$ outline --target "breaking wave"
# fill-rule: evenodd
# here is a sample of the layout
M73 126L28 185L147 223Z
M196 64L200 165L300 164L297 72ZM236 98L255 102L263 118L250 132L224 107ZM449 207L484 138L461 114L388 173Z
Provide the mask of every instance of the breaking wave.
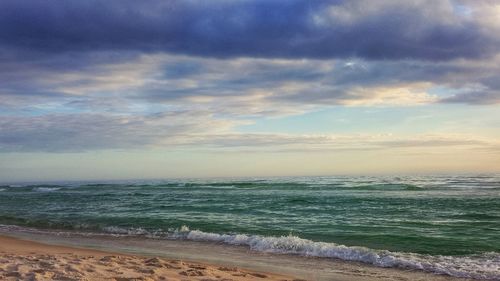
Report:
M60 187L37 187L33 189L33 191L40 192L50 192L57 191L61 189Z
M255 251L280 254L289 254L313 257L334 258L349 261L361 262L381 267L394 267L421 270L434 273L466 278L493 280L500 280L500 254L495 252L485 253L479 255L457 256L426 255L413 253L393 252L385 250L376 250L363 247L348 246L325 242L317 242L291 235L278 237L240 234L222 234L192 230L185 226L168 232L150 232L140 228L107 227L102 230L107 232L122 235L139 235L151 238L162 238L221 243L231 245L246 246Z

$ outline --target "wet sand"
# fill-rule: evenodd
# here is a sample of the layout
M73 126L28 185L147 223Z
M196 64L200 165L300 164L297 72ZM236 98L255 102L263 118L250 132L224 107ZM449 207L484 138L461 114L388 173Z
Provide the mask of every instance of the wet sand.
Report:
M223 280L228 281L263 280L275 281L280 280L297 280L290 277L274 274L249 271L234 267L225 267L175 260L170 260L154 257L148 257L114 253L96 250L50 245L4 236L0 236L0 280L64 280L68 281L77 280L109 280L118 281L147 280L199 280L210 281Z

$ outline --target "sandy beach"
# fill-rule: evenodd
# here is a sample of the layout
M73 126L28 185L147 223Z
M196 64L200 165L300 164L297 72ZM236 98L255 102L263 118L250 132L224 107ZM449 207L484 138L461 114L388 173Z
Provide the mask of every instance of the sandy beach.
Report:
M115 281L150 280L202 280L206 281L225 280L281 280L299 280L294 278L273 274L258 272L254 272L234 267L226 267L168 259L120 254L95 250L49 245L0 235L0 280L35 280L39 281L52 280L111 280Z

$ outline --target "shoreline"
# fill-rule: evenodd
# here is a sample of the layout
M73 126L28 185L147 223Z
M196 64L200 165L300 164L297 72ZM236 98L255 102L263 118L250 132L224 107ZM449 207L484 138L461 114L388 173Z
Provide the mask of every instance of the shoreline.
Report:
M287 281L300 279L278 274L263 272L257 272L234 267L225 267L203 263L179 260L172 260L161 258L83 248L57 245L51 245L4 235L0 235L0 280L64 280L68 281L79 280L109 280L122 281L143 280L147 281L152 280L238 280L242 281L251 280Z
M144 268L151 269L150 274L163 274L169 280L220 280L229 279L237 281L256 280L312 280L361 281L378 280L397 281L412 280L455 281L475 280L428 273L423 271L395 268L382 268L360 263L332 259L270 254L252 251L242 247L227 246L213 243L148 239L139 239L127 237L99 238L81 236L51 235L15 232L0 232L0 251L3 262L8 261L7 265L3 265L0 274L5 274L7 268L13 265L10 260L14 257L18 264L23 265L24 274L35 274L34 270L40 270L38 263L47 259L50 263L58 262L62 264L61 268L74 267L71 263L85 261L85 268L98 266L100 274L108 274L105 279L92 277L76 278L67 280L121 280L162 280L159 276L152 279L146 273L139 271ZM166 267L171 267L173 262L177 272L165 271L147 265L147 259L158 259ZM115 279L130 277L108 276L113 272L110 267L120 266L125 267L120 271L137 279ZM185 276L193 271L201 276ZM201 267L206 268L208 273L199 272ZM35 253L37 262L30 261ZM77 269L83 276L90 274ZM108 265L100 259L106 257ZM38 280L51 280L39 276ZM233 270L228 272L220 268ZM184 267L179 268L178 262ZM32 267L27 269L25 264ZM5 280L19 280L14 278ZM68 274L72 274L71 269Z

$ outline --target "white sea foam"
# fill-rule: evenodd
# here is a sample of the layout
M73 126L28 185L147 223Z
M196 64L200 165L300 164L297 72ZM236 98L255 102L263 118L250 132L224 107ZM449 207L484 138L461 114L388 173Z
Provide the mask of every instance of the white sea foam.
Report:
M0 192L5 191L7 190L4 188L0 188Z
M351 247L334 243L316 242L291 235L278 237L268 237L256 235L207 233L197 230L191 230L185 226L169 235L169 238L216 242L228 244L249 246L251 250L283 254L293 254L316 257L335 258L350 261L358 261L382 267L393 267L417 269L435 273L444 274L459 277L493 280L500 280L500 255L496 253L488 253L480 255L459 257L455 256L436 256L408 253L403 253L369 249L364 247Z
M37 187L33 189L33 191L40 192L51 192L56 191L62 189L58 187Z
M104 227L103 230L104 231L111 234L129 235L131 236L148 235L149 233L148 231L142 228L125 228L113 226L108 226L110 227Z

